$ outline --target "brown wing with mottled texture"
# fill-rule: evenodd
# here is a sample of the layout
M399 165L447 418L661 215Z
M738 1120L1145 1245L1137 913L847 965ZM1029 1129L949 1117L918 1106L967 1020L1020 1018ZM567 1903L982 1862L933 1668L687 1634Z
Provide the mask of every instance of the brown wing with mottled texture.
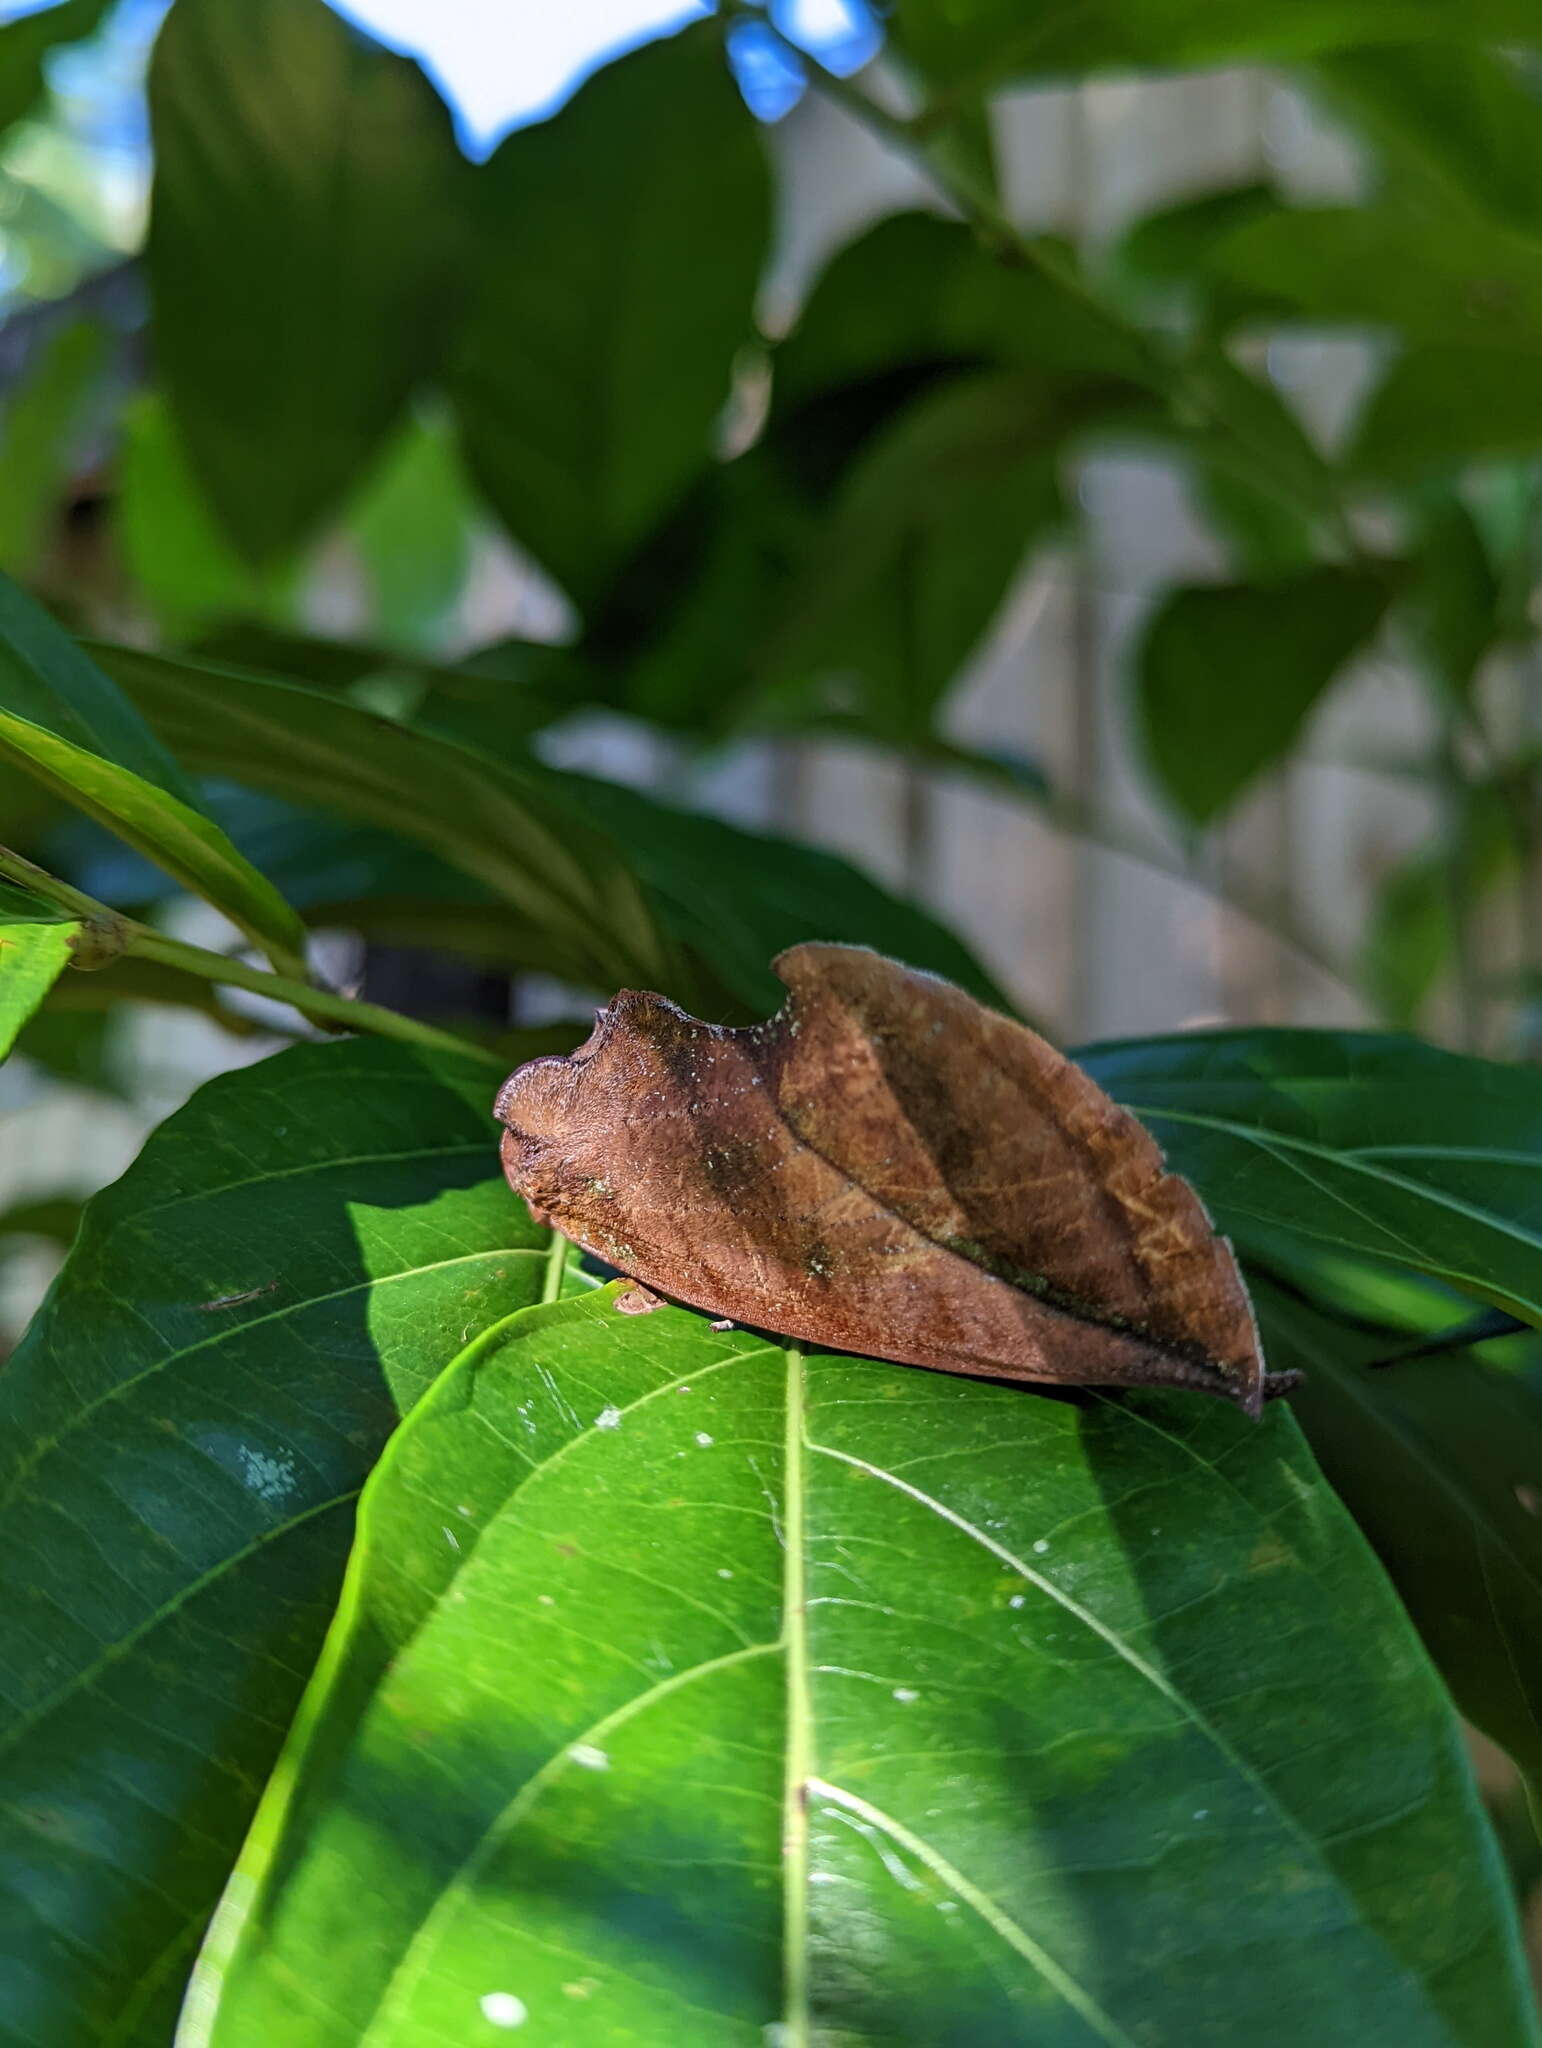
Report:
M1248 1300L1229 1250L1143 1128L1041 1038L946 983L858 948L804 944L775 963L790 997L770 1023L736 1031L700 1023L658 996L623 992L599 1017L590 1040L567 1058L535 1061L512 1076L498 1096L505 1168L514 1187L577 1242L661 1294L811 1343L955 1372L1082 1384L1172 1384L1208 1388L1256 1412L1267 1388Z

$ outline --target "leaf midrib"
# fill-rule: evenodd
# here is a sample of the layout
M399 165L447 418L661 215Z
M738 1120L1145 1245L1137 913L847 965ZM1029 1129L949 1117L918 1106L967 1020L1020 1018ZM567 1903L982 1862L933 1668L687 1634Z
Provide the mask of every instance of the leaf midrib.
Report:
M1411 1975L1405 1964L1365 1920L1358 1902L1346 1888L1322 1850L1279 1799L1272 1785L1255 1771L1197 1706L1116 1632L1017 1555L936 1498L881 1467L829 1445L809 1443L809 1450L831 1457L888 1484L936 1514L999 1559L1109 1645L1116 1655L1172 1704L1267 1806L1303 1853L1308 1866L1321 1870L1369 1940L1381 1947L1403 1975Z
M1386 1184L1509 1237L1533 1250L1539 1241L1536 1235L1517 1229L1493 1212L1479 1209L1444 1190L1394 1172L1366 1167L1362 1159L1375 1156L1378 1148L1333 1148L1261 1126L1250 1126L1199 1113L1125 1105L1144 1121L1172 1121L1221 1132L1241 1139L1274 1156L1277 1148L1298 1152ZM1401 1148L1410 1154L1441 1156L1438 1148ZM1368 1220L1388 1236L1401 1236L1373 1218ZM1355 1207L1342 1195L1335 1196L1349 1208ZM1495 1155L1479 1152L1472 1156L1487 1159ZM1539 1161L1523 1159L1523 1163L1537 1166Z

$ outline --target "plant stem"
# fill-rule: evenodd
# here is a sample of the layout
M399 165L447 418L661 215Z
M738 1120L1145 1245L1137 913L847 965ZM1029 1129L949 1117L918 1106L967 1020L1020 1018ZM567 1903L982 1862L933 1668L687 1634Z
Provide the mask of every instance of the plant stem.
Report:
M303 984L268 971L252 968L215 951L169 938L145 927L131 924L126 952L288 1004L318 1023L339 1025L376 1036L466 1054L498 1064L496 1055L471 1041L385 1007Z
M1193 416L1204 415L1210 428L1241 451L1256 468L1255 482L1267 493L1330 528L1348 560L1365 567L1372 564L1344 507L1338 501L1321 501L1281 473L1278 461L1229 413L1206 396L1202 379L1185 376L1184 365L1086 283L1076 266L1055 245L1024 233L1001 208L992 192L963 159L942 159L930 144L939 124L934 114L907 119L888 110L848 80L835 75L784 34L760 10L740 6L736 19L752 20L802 68L817 92L914 164L977 234L997 259L1009 267L1035 270L1094 316L1139 360L1150 383Z
M254 968L217 951L173 939L120 914L4 847L0 847L0 874L83 920L106 920L123 932L125 953L164 964L212 982L240 988L290 1006L314 1022L437 1050L469 1055L492 1064L501 1064L497 1055L471 1041L385 1007L348 997L266 970Z

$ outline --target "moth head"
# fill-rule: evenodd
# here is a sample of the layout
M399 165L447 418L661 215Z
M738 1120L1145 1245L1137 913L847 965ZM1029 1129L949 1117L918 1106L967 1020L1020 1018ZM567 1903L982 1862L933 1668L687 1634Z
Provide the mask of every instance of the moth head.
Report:
M706 1030L661 995L625 989L596 1012L594 1025L587 1039L567 1056L543 1056L515 1069L496 1094L493 1114L511 1135L528 1143L545 1144L568 1137L583 1114L584 1100L591 1086L608 1088L627 1078L642 1083L655 1056L667 1053L686 1034Z

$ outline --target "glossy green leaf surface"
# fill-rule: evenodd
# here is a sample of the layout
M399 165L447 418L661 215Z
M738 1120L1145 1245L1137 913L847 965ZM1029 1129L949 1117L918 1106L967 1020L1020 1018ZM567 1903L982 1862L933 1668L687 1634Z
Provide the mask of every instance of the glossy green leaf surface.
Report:
M93 1200L61 1279L0 1378L0 1489L7 1532L0 1577L0 2042L11 2048L63 2048L63 2043L165 2044L186 1970L280 1742L337 1595L358 1487L397 1416L482 1326L541 1294L549 1264L546 1241L496 1175L486 1070L376 1043L305 1046L212 1082L154 1135L124 1179Z
M1206 1033L1096 1047L1077 1055L1101 1085L1152 1129L1174 1169L1195 1183L1217 1226L1242 1248L1281 1233L1307 1246L1363 1254L1435 1276L1537 1324L1542 1315L1542 1072L1454 1054L1402 1037L1323 1031L1258 1029Z
M240 2048L284 2036L317 2048L414 2048L519 2038L551 2044L840 2042L1114 2044L1519 2043L1532 2038L1501 1883L1448 1707L1400 1609L1282 1409L1256 1428L1218 1403L1157 1394L1077 1403L842 1357L802 1356L674 1309L626 1317L606 1294L517 1317L469 1349L398 1434L370 1486L340 1617L215 1929L183 2021L182 2048Z
M39 1008L59 974L69 965L73 941L81 931L80 923L0 882L0 1061L9 1054L22 1028Z
M1267 585L1186 586L1167 595L1147 626L1136 656L1135 709L1147 759L1163 789L1183 816L1197 824L1208 824L1234 801L1250 781L1286 753L1315 704L1350 657L1372 636L1389 595L1381 581L1358 572L1325 566Z
M168 874L221 910L286 971L303 973L303 930L290 907L196 806L196 796L178 764L121 691L45 612L8 580L0 577L0 752L57 795L99 821Z
M631 53L600 70L555 117L510 135L476 176L483 218L472 294L450 381L469 467L514 537L532 551L582 608L711 457L714 422L728 398L736 351L751 338L753 299L769 231L769 190L760 137L727 68L719 27L705 23Z
M380 48L321 0L176 0L155 46L149 82L155 177L147 261L154 313L157 362L194 469L231 540L254 562L281 557L312 530L376 450L437 352L447 305L446 260L457 230L455 190L464 174L446 108L415 65Z
M1534 1785L1542 1785L1542 1409L1536 1377L1537 1339L1528 1341L1529 1367L1510 1366L1489 1353L1460 1348L1386 1364L1418 1337L1353 1322L1256 1279L1253 1291L1272 1368L1298 1367L1307 1376L1292 1405L1328 1477L1375 1548L1463 1713L1514 1758Z

